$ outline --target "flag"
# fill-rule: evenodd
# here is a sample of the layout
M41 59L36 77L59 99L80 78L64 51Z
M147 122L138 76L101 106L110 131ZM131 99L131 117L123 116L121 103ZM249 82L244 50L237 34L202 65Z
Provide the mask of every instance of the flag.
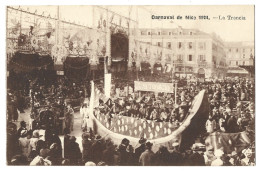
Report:
M187 125L184 126L186 127L184 131L182 133L182 137L180 146L180 150L183 151L191 147L198 135L202 134L206 132L205 125L206 122L208 118L209 112L209 104L207 95L205 92L205 90L203 90L195 97L193 102L192 103L190 114L186 118L183 123Z
M221 149L226 153L230 153L236 149L237 152L241 152L241 151L249 146L251 142L246 132L230 133L215 132L211 134L210 134L205 141L207 147L210 146L212 146L215 150L217 149Z

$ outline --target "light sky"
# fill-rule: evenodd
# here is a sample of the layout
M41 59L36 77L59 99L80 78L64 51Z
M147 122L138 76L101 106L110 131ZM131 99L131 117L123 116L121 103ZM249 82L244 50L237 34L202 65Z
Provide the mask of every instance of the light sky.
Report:
M207 33L211 33L214 32L221 37L224 41L254 41L254 6L250 5L235 6L234 5L230 6L102 6L123 16L129 17L134 20L137 20L139 28L175 28L181 26L184 28L191 28L198 29ZM91 27L93 26L93 8L90 6L60 6L60 15L61 19L68 21L72 21ZM27 9L33 13L37 8L37 13L40 14L44 11L45 15L49 14L54 17L57 16L57 6L22 6L23 9ZM173 15L175 16L180 15L184 17L187 15L195 16L198 18L195 20L185 20L187 19L177 20L176 18L173 20L152 20L150 15L158 15L162 16L167 15ZM245 20L227 20L227 15L236 16L238 17L243 16L247 19ZM199 20L198 17L200 15L208 15L210 18L210 20ZM226 20L213 19L213 17L217 17L219 16L225 16Z

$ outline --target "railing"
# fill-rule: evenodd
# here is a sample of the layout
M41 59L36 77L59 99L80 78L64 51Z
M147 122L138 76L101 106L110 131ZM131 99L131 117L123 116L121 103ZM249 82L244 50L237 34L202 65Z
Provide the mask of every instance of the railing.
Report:
M197 60L197 63L199 67L207 67L208 63L207 64L206 60Z

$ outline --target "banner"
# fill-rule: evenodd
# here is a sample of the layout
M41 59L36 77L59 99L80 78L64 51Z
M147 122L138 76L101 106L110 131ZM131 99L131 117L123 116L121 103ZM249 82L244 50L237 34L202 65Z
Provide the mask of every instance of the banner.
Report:
M245 132L231 133L227 133L215 132L211 134L210 134L205 141L207 146L212 146L215 150L218 149L222 148L225 153L230 153L236 149L237 152L241 152L241 151L249 146L251 142L247 133Z
M151 82L136 81L134 82L135 88L134 86L135 91L145 91L158 92L173 93L174 88L173 83L167 83Z
M110 98L111 90L111 74L109 73L110 74L105 74L105 82L104 86L106 86L104 88L105 92L105 96L108 98Z

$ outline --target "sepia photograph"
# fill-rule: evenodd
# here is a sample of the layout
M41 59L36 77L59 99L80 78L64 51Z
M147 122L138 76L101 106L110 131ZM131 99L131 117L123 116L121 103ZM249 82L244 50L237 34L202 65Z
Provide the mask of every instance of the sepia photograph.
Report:
M6 13L6 36L5 42L6 88L6 127L6 166L182 166L256 166L255 153L255 5L249 5L99 5L64 5L5 5Z

